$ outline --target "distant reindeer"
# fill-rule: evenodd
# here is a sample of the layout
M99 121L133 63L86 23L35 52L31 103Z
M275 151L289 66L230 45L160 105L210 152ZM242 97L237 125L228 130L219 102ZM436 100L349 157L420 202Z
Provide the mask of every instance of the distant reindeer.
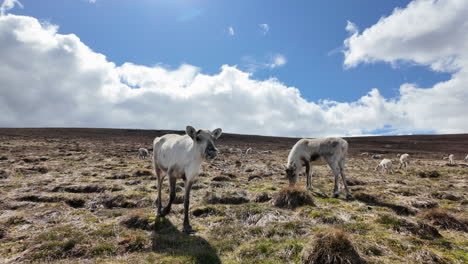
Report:
M405 153L406 154L401 155L399 161L400 161L400 165L399 167L400 169L404 167L406 171L409 164L409 154Z
M138 151L138 155L139 159L146 159L149 155L149 151L145 148L139 148Z
M312 190L311 175L311 168L310 163L322 157L326 160L333 172L335 177L335 184L333 193L333 197L338 197L340 192L339 189L339 176L341 175L345 189L347 199L352 198L347 185L345 173L344 171L345 167L345 161L348 150L348 142L341 138L321 138L319 139L301 139L294 145L289 154L286 169L286 174L289 180L291 186L295 184L301 169L305 166L306 169L307 185L308 190Z
M377 171L383 171L387 173L393 173L392 161L389 159L383 159L376 167L374 170Z
M189 208L190 192L192 185L198 176L202 161L206 159L213 159L217 156L218 152L213 143L221 136L222 132L220 128L216 129L212 132L208 130L197 130L191 126L186 126L186 135L168 134L154 139L153 146L153 165L158 181L158 193L157 216L163 217L169 213L176 194L176 179L180 178L184 180L185 185L184 204L184 214L183 231L187 233L193 233L194 231L189 222ZM168 175L170 186L170 194L169 201L166 207L162 210L162 200L161 198L162 184L164 177L163 172Z
M454 164L455 164L454 160L454 156L455 155L451 154L448 156L449 162L449 163L453 165Z

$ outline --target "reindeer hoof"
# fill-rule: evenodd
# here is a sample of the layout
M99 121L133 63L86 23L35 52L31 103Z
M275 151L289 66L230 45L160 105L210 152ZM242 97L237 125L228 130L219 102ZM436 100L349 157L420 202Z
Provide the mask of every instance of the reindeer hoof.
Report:
M187 234L192 234L196 232L191 226L187 226L183 228L183 232Z
M353 196L351 194L347 194L346 196L346 200L348 201L353 200Z
M161 212L159 212L155 215L158 217L165 217L166 214Z
M338 198L339 197L339 193L334 193L332 196L332 198Z

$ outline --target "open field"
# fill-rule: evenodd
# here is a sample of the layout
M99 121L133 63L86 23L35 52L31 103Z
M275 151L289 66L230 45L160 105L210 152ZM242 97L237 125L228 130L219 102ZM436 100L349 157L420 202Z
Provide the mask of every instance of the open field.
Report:
M343 193L339 199L330 198L333 187L332 171L321 160L313 164L314 205L301 206L294 209L283 209L272 206L271 197L288 185L283 169L289 150L298 139L223 134L216 145L222 153L210 163L203 163L201 176L191 192L191 224L198 232L193 235L182 234L183 200L183 182L179 181L176 202L170 214L164 219L155 219L156 180L152 172L150 159L139 160L136 153L139 147L151 148L153 138L168 131L95 129L0 129L0 262L97 263L299 263L304 249L311 238L324 231L339 230L345 232L361 257L370 263L468 263L468 167L464 166L462 160L468 151L468 134L457 135L366 137L348 139L350 152L347 162L347 173L351 191L355 199L346 202ZM379 160L359 156L361 152L380 153L392 160L396 171L392 174L380 174L373 171ZM398 169L396 153L409 153L412 158L408 172ZM231 147L245 149L252 146L254 153L248 156L230 151ZM448 166L442 158L450 153L455 154L457 166ZM163 195L164 204L168 198L168 187L166 179ZM305 177L301 176L298 184L305 187Z

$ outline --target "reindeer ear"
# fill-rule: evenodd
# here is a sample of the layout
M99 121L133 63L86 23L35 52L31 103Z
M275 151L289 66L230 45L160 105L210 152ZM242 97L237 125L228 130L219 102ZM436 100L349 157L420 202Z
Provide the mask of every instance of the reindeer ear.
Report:
M282 164L284 170L285 168L285 170L288 169L287 164Z
M186 134L192 138L193 140L196 136L196 132L197 133L195 128L189 125L186 128Z
M212 136L216 139L217 139L221 136L222 132L222 129L220 128L215 129L212 133Z

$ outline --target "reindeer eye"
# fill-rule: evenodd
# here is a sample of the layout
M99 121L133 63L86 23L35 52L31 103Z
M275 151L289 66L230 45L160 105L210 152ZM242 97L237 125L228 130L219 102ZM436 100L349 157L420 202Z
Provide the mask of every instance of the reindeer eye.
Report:
M196 139L197 142L200 142L201 140L201 138L197 136Z

